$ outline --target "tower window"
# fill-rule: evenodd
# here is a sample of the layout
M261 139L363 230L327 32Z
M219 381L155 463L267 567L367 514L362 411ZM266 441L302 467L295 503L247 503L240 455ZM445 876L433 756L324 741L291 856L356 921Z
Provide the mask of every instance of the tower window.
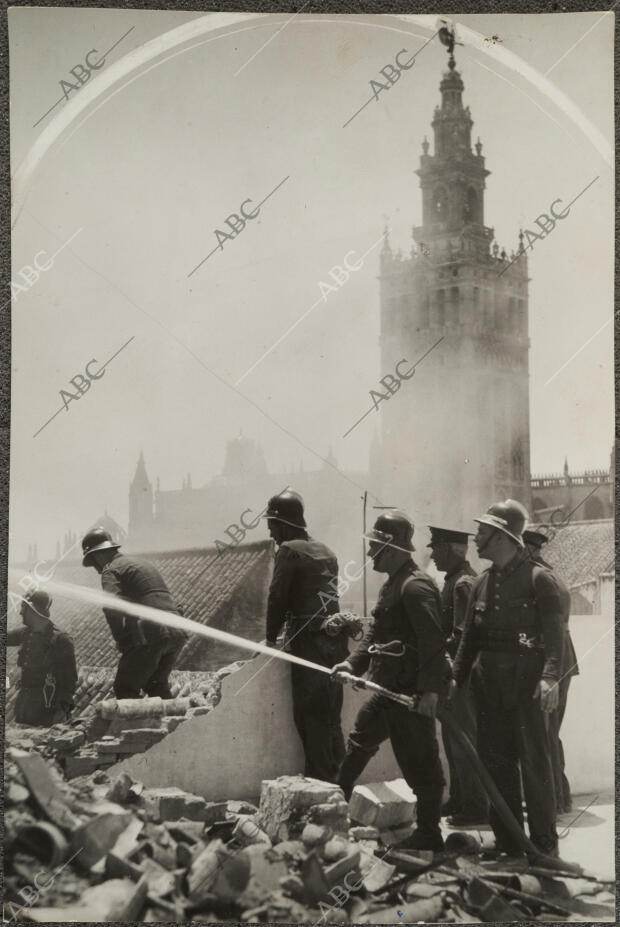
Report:
M433 192L432 206L433 216L436 221L444 221L447 217L447 192L444 186L439 185Z
M470 187L467 190L463 210L463 217L466 222L479 222L479 215L478 196L474 188Z

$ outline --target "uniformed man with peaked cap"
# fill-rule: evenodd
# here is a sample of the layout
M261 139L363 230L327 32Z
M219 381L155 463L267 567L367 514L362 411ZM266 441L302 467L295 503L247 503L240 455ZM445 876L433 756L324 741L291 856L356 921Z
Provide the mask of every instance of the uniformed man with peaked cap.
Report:
M476 574L467 559L469 533L456 529L429 525L431 557L438 570L445 573L441 596L442 624L448 640L448 651L451 657L455 657L467 610L470 593ZM442 815L448 815L448 825L456 827L470 827L483 825L488 822L488 798L477 775L471 769L458 744L446 728L442 727L442 737L450 774L450 790L448 802L443 806ZM450 709L454 718L473 744L477 740L475 710L468 684L453 693L450 703Z
M572 811L572 799L570 785L565 772L565 760L563 746L560 736L560 730L566 709L571 678L579 673L578 662L569 629L570 608L571 602L568 588L551 565L542 557L542 547L551 539L544 530L527 529L523 534L523 539L532 560L548 569L552 574L559 588L562 605L562 614L564 626L564 635L562 659L559 684L559 698L557 711L545 714L548 727L556 793L557 808L559 813Z
M446 653L446 639L442 628L439 591L433 580L415 564L412 558L414 525L404 513L394 510L380 515L368 536L369 552L375 571L389 574L381 589L370 626L357 650L348 660L333 667L333 673L344 671L360 675L368 672L371 680L394 692L421 696L417 713L379 694L373 694L360 709L348 742L346 756L338 780L348 800L358 778L383 741L389 738L398 764L406 781L417 797L417 829L407 843L410 848L440 851L444 845L440 829L441 804L445 782L441 765L435 727L435 717L439 696L446 687L450 671Z
M530 838L542 853L557 855L556 806L549 742L543 713L556 710L558 702L558 682L561 670L563 632L562 607L557 584L547 569L533 562L525 549L522 535L527 517L525 508L513 499L491 505L486 514L474 519L479 525L475 540L479 556L493 562L474 582L465 624L454 666L456 684L463 687L470 673L477 714L479 755L517 821L523 826L521 779L527 808ZM492 807L490 817L498 849L515 856L522 853Z

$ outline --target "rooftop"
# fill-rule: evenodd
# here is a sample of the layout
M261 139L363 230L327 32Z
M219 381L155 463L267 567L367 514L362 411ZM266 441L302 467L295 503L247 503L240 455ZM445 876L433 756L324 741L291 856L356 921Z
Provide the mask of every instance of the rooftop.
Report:
M262 626L264 603L271 571L271 541L262 541L219 551L214 547L148 553L135 555L151 562L160 570L174 598L183 606L185 617L203 624L234 631L235 624L240 625L245 636L258 641L264 637ZM55 597L52 605L51 617L56 626L70 634L74 643L78 667L114 667L118 660L118 651L100 607ZM211 669L209 656L218 644L194 636L184 647L177 664L180 669ZM100 576L92 569L86 569L78 563L62 562L54 571L54 580L100 589ZM8 628L21 627L21 619L16 609L8 617ZM17 647L10 649L8 666L15 665ZM238 652L231 656L227 654L224 663L236 659ZM12 592L19 592L18 586L12 583Z

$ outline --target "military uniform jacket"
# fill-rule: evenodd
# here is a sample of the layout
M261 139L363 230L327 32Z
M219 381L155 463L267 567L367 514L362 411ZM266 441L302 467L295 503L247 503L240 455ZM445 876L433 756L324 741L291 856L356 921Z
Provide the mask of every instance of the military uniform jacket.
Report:
M179 614L178 609L163 578L154 565L147 561L119 554L106 564L101 574L102 590L133 602ZM104 613L113 636L122 653L133 647L160 643L166 640L178 639L180 643L188 637L184 632L125 614L120 610L104 608Z
M339 611L338 588L338 564L336 556L326 545L311 538L307 537L282 542L276 553L273 574L268 599L266 629L267 640L275 641L288 617L294 618L296 625L312 618L306 629L311 632L318 629L325 618Z
M441 611L439 590L431 577L419 569L413 561L409 560L385 582L380 591L376 607L372 611L372 621L357 651L348 658L356 675L361 675L368 671L371 680L393 691L408 694L416 692L441 692L450 673L445 647L446 641L441 624ZM388 653L401 654L389 657Z
M494 566L486 570L474 581L465 625L454 665L454 675L458 685L463 685L473 667L472 683L483 689L489 699L500 701L507 707L517 705L522 699L531 698L541 676L556 682L561 674L563 638L562 607L557 583L547 570L530 560L526 553L518 553L502 570Z
M448 640L448 651L454 657L465 620L470 594L474 579L477 575L466 559L445 575L444 585L441 591L441 603L442 625L445 634Z
M73 698L77 685L77 671L73 644L70 636L61 631L50 621L47 629L42 632L35 632L26 626L7 632L7 646L21 645L17 662L21 669L20 690L34 689L41 694L45 685L51 698L51 706L63 707L68 713L73 706Z

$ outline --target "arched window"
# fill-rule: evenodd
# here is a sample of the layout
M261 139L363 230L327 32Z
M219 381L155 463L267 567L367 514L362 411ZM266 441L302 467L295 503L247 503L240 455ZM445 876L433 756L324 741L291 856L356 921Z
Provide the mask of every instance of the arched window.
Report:
M465 199L463 209L463 217L466 222L479 222L479 202L477 193L473 187L468 187L465 195Z
M433 190L432 207L432 213L435 221L445 221L447 218L448 210L447 191L443 185L439 185Z
M586 502L584 508L584 516L585 520L595 520L605 518L605 513L603 504L599 498L595 495L592 495Z

